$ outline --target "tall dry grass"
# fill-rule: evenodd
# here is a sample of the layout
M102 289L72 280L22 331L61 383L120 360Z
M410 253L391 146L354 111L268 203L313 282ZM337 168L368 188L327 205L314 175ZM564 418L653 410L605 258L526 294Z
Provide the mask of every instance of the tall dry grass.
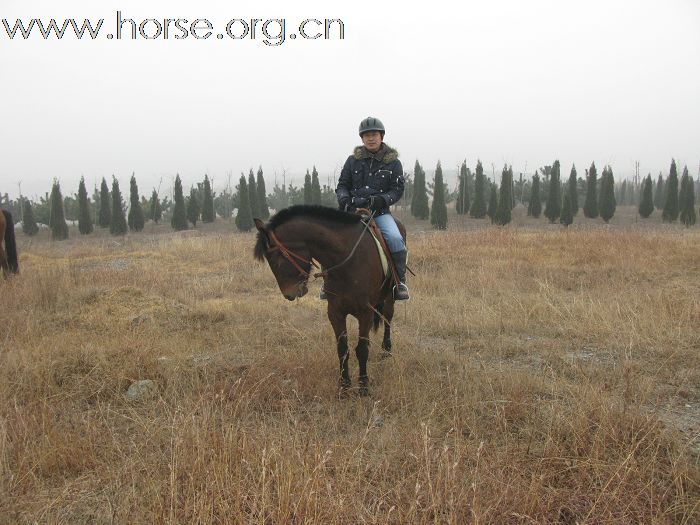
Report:
M700 234L696 231L659 232L624 229L543 230L486 228L472 232L412 233L410 263L419 276L411 280L412 301L397 308L393 331L395 356L385 361L371 352L372 397L337 400L337 363L332 332L314 287L304 299L290 304L280 296L269 268L251 261L252 235L209 233L201 236L137 235L122 239L76 239L56 244L20 239L22 275L0 285L4 310L0 346L0 522L155 523L697 523L700 519L700 331ZM135 403L123 397L131 381L151 378L158 386L157 396Z

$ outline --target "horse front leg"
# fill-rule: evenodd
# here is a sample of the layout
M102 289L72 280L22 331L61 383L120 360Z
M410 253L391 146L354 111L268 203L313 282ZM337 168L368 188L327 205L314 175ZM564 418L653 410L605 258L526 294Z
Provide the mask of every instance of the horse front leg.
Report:
M337 343L337 350L341 372L340 383L341 392L346 392L351 386L351 381L349 373L348 360L348 340L346 320L347 314L339 312L334 308L332 302L329 301L328 308L328 316L334 331Z
M367 372L367 364L369 353L369 334L373 317L373 312L369 310L358 318L359 326L359 334L358 343L355 350L359 365L359 391L360 395L365 396L369 394L369 380Z

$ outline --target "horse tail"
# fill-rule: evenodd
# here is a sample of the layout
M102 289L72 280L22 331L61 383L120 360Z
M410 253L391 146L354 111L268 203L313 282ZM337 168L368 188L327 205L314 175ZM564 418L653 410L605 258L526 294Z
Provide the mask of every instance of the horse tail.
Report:
M373 323L372 329L375 333L377 331L381 323L382 323L383 317L382 313L383 303L380 303L374 307Z
M16 244L14 223L11 215L7 210L2 210L6 220L5 239L5 249L7 254L8 264L11 272L16 273L19 271L17 250Z

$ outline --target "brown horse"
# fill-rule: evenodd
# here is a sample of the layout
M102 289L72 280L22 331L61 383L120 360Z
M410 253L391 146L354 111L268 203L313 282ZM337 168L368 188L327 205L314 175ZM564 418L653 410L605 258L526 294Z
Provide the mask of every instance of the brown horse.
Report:
M349 314L359 321L359 338L355 351L359 364L360 393L365 396L368 392L367 362L369 353L369 332L372 327L376 332L383 317L384 333L382 347L387 354L391 352L391 322L394 310L391 280L385 276L376 244L359 215L320 206L293 206L276 213L267 225L255 218L258 234L254 252L255 258L261 261L265 258L273 272L283 296L291 301L306 294L314 260L319 262L324 271L314 275L324 277L324 288L328 296L328 316L335 333L341 373L340 383L343 392L352 386L348 368L348 339L346 319ZM402 237L406 238L405 228L397 221Z
M5 210L0 213L0 244L4 241L4 248L0 246L0 266L5 276L10 272L17 274L19 270L15 237L14 224L11 214Z

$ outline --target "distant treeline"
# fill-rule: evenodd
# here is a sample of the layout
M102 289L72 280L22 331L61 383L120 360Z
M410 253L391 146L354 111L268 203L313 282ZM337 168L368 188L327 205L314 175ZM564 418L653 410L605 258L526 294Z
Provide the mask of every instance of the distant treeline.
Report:
M615 182L612 168L606 165L599 176L594 162L581 177L573 165L567 179L562 181L560 161L539 168L530 177L521 173L515 179L511 166L504 165L499 184L485 176L481 161L477 162L474 172L463 162L460 167L456 186L450 190L444 182L439 160L432 181L427 181L424 169L417 159L412 173L406 173L404 197L399 206L410 207L411 214L419 220L429 220L436 229L446 229L448 225L447 205L453 202L457 213L476 219L489 218L493 224L505 225L511 221L511 210L518 204L526 206L528 215L536 218L543 214L551 223L572 224L580 209L587 218L601 217L606 223L613 217L617 204L637 206L641 217L646 218L659 209L665 222L679 221L688 227L696 223L695 192L700 190L700 183L693 180L686 166L679 180L675 159L667 175L660 173L654 181L651 175ZM215 193L209 176L191 186L186 196L178 174L168 195L161 195L155 187L149 197L139 193L135 174L131 176L128 203L122 196L118 180L113 177L111 187L104 178L89 197L83 178L80 182L77 193L63 197L59 182L55 179L50 192L34 200L24 197L12 200L5 194L0 196L0 206L13 214L27 235L37 234L40 223L49 226L55 240L68 238L67 221L77 221L80 233L88 235L96 228L108 228L113 235L122 235L130 231L141 231L149 220L155 223L169 222L175 231L195 227L197 222L212 223L218 218L228 220L235 216L235 226L242 231L252 230L254 217L268 219L270 208L278 210L297 203L336 207L335 187L329 183L321 186L316 168L306 172L303 186L297 188L293 183L276 185L267 193L263 170L260 166L255 174L251 168L247 177L242 173L237 186Z
M581 208L586 218L601 217L606 223L614 216L617 204L637 206L641 218L649 218L655 209L661 211L664 222L680 222L689 227L696 223L695 193L700 190L700 181L693 181L686 166L679 181L676 163L673 159L668 175L659 174L655 182L650 174L644 178L636 177L631 180L615 181L612 167L606 165L599 176L594 162L585 172L585 176L580 178L574 164L566 181L562 179L559 159L551 165L543 166L529 177L520 174L515 180L511 166L504 165L499 184L485 176L482 162L478 161L473 173L464 161L459 170L457 186L451 192L443 182L442 169L439 161L432 182L426 182L425 172L419 161L415 163L413 176L407 178L405 201L409 202L412 215L421 221L430 218L432 225L439 229L447 229L447 213L446 204L454 200L457 213L477 219L488 217L492 223L503 225L511 222L511 210L518 204L526 206L528 215L537 218L542 214L552 223L571 224Z

